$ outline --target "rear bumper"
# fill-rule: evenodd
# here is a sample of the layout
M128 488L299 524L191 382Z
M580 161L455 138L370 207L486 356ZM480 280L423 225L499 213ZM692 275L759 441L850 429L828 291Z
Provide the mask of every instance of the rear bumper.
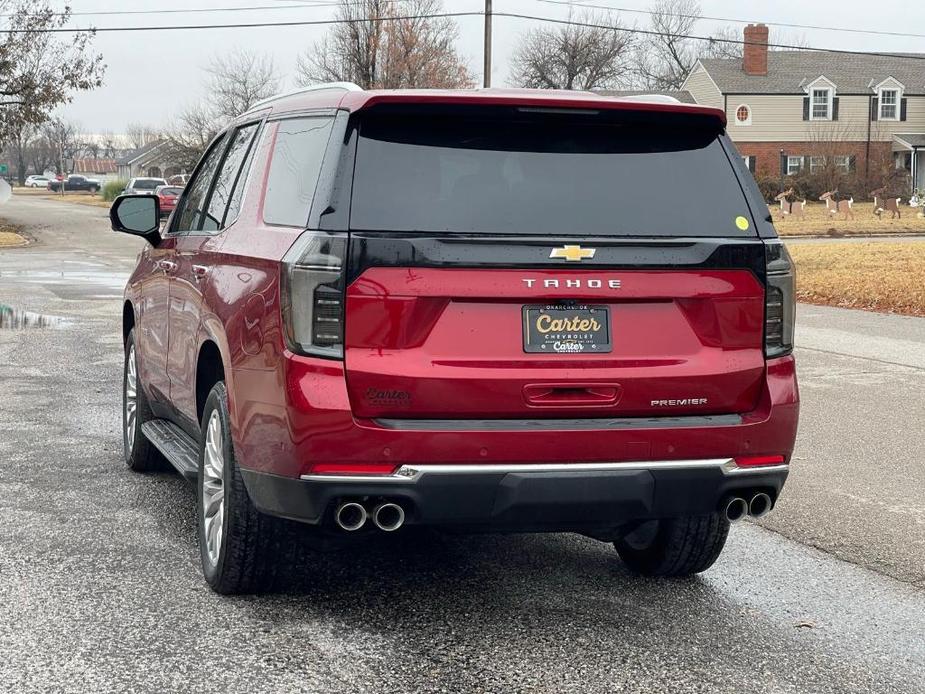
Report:
M250 496L263 512L315 524L326 522L337 499L362 497L395 499L407 505L408 524L475 526L492 529L541 530L605 528L639 519L712 512L724 497L736 491L764 490L776 499L786 478L797 430L799 398L793 357L768 360L763 388L753 411L732 415L643 419L580 420L372 420L353 417L342 363L287 354L280 362L281 371L235 370L232 392L232 425L237 456ZM747 472L730 471L726 460L744 456L783 456L784 465L773 469L754 468ZM361 471L357 478L316 474L321 471ZM417 475L397 474L416 469Z
M789 471L786 464L754 468L740 468L730 459L579 464L501 465L406 465L388 475L305 475L300 480L243 470L245 482L253 502L264 513L318 525L332 522L333 511L342 500L361 500L371 504L380 499L399 503L405 511L407 524L503 531L581 531L604 534L621 526L642 520L709 513L719 508L724 498L735 495L747 496L762 490L777 499Z

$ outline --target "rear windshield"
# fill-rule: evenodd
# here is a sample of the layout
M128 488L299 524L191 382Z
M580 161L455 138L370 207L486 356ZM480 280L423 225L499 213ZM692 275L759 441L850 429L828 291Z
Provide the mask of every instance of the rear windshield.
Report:
M754 236L751 219L744 195L715 129L693 129L639 122L582 122L575 119L472 120L447 117L427 118L372 117L362 122L356 160L350 227L359 230L428 231L562 235L651 236Z
M160 187L159 192L164 195L177 196L182 193L183 189L182 187Z
M136 189L155 189L156 187L164 185L164 181L161 179L136 179L134 182L132 187Z

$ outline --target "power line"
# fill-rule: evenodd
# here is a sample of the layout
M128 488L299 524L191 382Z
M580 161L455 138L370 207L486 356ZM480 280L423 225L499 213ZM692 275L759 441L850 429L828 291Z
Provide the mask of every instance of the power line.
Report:
M925 34L851 28L764 21L763 23L769 26L809 30L818 30L849 33L879 35L895 37L925 38ZM659 13L650 10L646 10L580 2L574 2L570 0L533 0L536 2L559 6L571 6L592 9L599 9L611 12L622 12L630 14L640 14L652 16ZM720 17L680 13L671 13L675 16L687 19L699 19L711 21L745 24L753 23L751 21L736 18Z
M298 4L171 9L115 10L105 10L63 13L52 13L52 16L103 16L144 15L241 12L271 10L321 9L340 6L346 3L327 0L275 0L279 2L297 2ZM895 37L925 38L925 34L879 30L764 21L766 25L775 27ZM576 7L651 16L659 13L653 11L569 0L533 0L536 2L556 6ZM673 14L682 18L742 24L748 24L752 21L737 18L678 13ZM348 5L363 5L362 0L352 0ZM401 2L404 0L381 0L390 4ZM4 13L0 17L13 17L18 15ZM39 16L31 13L25 16Z
M103 33L153 31L173 31L219 29L264 28L331 25L410 20L473 17L484 17L484 11L465 11L428 14L316 20L301 20L270 22L253 22L228 24L165 25L82 28L60 27L39 30L9 28L6 33L40 34L45 33L77 33L89 31ZM663 32L636 28L626 28L605 24L544 17L520 13L494 11L492 16L615 31L659 37ZM761 42L768 47L848 55L872 56L916 60L925 60L925 54L914 55L805 46L790 44ZM676 34L677 38L741 45L747 44L744 40L688 34Z
M576 26L588 28L604 29L651 36L661 36L664 32L635 28L627 28L611 25L577 21L565 19L559 19L507 12L494 12L495 16L530 20L562 25ZM917 60L925 60L925 54L904 54L870 51L861 51L846 49L827 48L768 42L760 45L776 48L850 55L871 56ZM688 34L675 34L677 38L696 40L719 43L746 45L746 41L739 39L735 39Z

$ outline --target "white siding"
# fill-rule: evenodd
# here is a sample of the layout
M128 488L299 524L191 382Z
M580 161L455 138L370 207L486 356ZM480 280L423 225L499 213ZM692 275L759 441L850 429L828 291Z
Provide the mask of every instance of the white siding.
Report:
M806 121L802 120L803 108L803 97L799 95L729 95L727 101L728 132L733 141L742 142L807 141L866 141L868 136L869 110L869 101L867 96L839 96L839 117L837 121ZM925 96L909 96L907 103L907 121L870 121L870 140L875 141L890 141L894 133L925 133ZM737 109L743 103L751 108L751 125L741 126L736 124L735 115Z
M699 62L698 64L688 77L683 86L692 96L697 104L722 109L724 104L723 96L712 80Z

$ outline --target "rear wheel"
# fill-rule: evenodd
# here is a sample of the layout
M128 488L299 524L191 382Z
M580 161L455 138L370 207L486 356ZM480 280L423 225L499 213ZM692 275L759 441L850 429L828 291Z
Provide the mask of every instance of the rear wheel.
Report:
M729 521L718 513L701 516L687 516L645 522L614 543L618 553L628 568L637 573L650 576L689 576L706 570L716 561L723 549L729 531Z
M275 577L280 551L281 522L258 511L249 498L236 461L231 436L225 384L219 381L212 389L205 404L201 425L200 465L197 486L200 554L205 579L216 592L223 594L243 594L263 591L270 588Z

